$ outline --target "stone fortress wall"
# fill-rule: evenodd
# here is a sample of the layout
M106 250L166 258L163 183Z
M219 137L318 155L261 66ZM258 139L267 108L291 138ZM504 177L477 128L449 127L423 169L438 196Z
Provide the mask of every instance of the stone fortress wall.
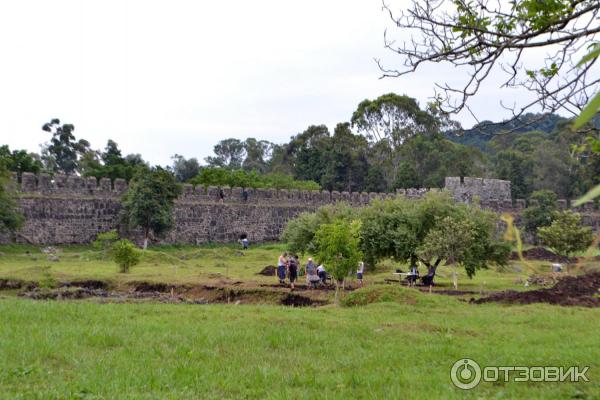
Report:
M195 187L185 183L181 196L176 202L174 213L176 222L175 227L162 241L168 243L184 243L197 244L209 242L234 242L243 234L247 234L251 242L276 241L288 221L306 211L313 211L322 205L345 201L353 206L367 205L374 198L393 198L397 196L417 198L434 189L400 189L395 193L360 193L263 189L247 189L248 197L245 201L242 188L223 188L224 200L220 200L218 187ZM23 173L20 183L13 181L18 191L20 208L26 220L17 237L18 242L41 244L87 243L95 239L98 233L118 228L125 236L136 237L136 232L128 232L120 223L121 198L128 186L124 180L118 179L112 182L108 179L83 178L76 176L57 175L53 177ZM471 202L477 197L483 207L499 212L520 212L525 206L525 200L511 201L510 182L494 179L448 177L445 181L445 189L449 190L458 201ZM597 210L589 203L581 209L585 215L586 223L598 228ZM561 208L566 207L567 202L563 200L558 202ZM0 242L7 242L9 237L0 237Z

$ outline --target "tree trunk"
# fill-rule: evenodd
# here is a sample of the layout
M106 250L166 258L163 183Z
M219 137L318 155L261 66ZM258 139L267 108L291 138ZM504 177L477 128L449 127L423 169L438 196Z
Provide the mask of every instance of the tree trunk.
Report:
M337 279L335 281L335 291L334 304L337 306L339 306L339 283Z
M143 246L143 250L146 250L148 245L149 234L149 230L147 228L145 231L145 234Z
M431 276L431 284L433 284L433 281L436 275L437 268L439 265L441 261L441 259L437 259L433 265L430 262L420 259L421 262L427 266L428 270L428 276Z
M457 280L456 263L454 263L452 269L453 285L455 290L457 290L458 287Z

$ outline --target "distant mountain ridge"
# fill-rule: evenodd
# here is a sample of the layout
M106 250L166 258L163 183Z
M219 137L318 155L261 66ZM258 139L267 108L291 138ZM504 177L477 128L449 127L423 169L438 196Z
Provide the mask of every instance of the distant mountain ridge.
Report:
M559 124L567 122L567 118L551 113L542 114L532 113L526 113L518 120L508 120L498 123L491 121L483 121L470 129L458 131L454 131L447 134L447 138L453 142L462 144L468 146L476 147L483 151L487 151L487 143L497 134L508 131L515 132L519 132L542 131L547 133L551 133L555 131ZM597 126L600 121L598 117L595 122Z

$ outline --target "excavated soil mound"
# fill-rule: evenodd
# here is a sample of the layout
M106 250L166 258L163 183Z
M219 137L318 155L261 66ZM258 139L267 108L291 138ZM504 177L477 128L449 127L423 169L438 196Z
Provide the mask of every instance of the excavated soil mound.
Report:
M561 279L556 285L551 288L528 291L523 292L509 291L500 292L477 300L471 299L472 303L478 304L492 302L499 302L513 304L545 303L566 306L600 307L600 272L596 272L574 277L566 277Z
M257 274L267 276L275 276L277 270L275 266L271 265L267 266L264 269L257 273Z
M562 263L572 263L576 262L576 258L571 258L563 256L558 255L542 247L535 247L530 249L529 249L522 252L524 258L531 260L538 260L551 262ZM512 252L510 258L514 260L519 259L517 252Z

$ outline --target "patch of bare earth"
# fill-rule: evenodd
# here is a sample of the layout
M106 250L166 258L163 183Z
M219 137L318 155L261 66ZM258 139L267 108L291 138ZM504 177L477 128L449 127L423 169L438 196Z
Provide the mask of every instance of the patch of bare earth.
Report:
M166 303L213 304L269 304L299 307L324 305L329 303L329 290L309 290L301 286L292 291L287 285L264 285L251 282L231 281L226 281L216 284L177 285L158 282L130 282L113 289L111 283L100 281L79 281L77 282L62 282L58 288L44 288L34 284L26 286L19 282L3 282L6 288L22 289L19 296L36 300L70 300L94 298L104 301L124 302L143 301Z
M493 294L489 296L478 299L472 299L471 302L477 304L492 302L498 302L510 304L521 304L544 303L565 306L600 307L600 276L600 272L595 272L577 276L568 276L561 279L552 288L547 288L522 292L512 291L505 291Z

